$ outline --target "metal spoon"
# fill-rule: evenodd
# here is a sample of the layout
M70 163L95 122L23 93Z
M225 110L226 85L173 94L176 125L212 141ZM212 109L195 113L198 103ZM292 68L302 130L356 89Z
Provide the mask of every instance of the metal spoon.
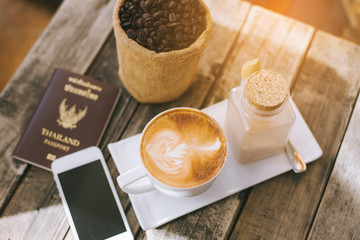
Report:
M287 141L286 145L285 143L285 151L289 162L292 167L294 172L296 173L300 173L306 171L307 168L306 163L305 163L300 155L293 146L291 142L290 141Z

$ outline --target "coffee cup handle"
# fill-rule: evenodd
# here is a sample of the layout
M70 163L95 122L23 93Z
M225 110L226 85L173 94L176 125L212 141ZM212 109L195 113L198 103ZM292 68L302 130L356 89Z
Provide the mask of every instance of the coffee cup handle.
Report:
M156 189L149 179L147 175L146 169L142 166L141 165L128 171L124 173L123 173L117 177L117 181L120 187L124 192L132 194L138 194L148 192ZM143 178L148 178L148 181L143 181L142 183L132 184Z

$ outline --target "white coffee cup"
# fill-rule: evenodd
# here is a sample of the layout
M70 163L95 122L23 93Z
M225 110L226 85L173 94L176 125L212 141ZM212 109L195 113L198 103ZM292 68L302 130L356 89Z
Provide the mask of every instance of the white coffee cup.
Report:
M170 196L183 197L189 197L199 195L208 189L213 183L225 164L228 152L228 142L224 131L218 123L211 117L205 113L197 109L184 107L185 108L174 108L163 112L154 117L146 126L142 132L140 144L140 153L142 164L135 168L121 174L117 179L119 185L123 191L132 194L137 194L151 191L155 189Z

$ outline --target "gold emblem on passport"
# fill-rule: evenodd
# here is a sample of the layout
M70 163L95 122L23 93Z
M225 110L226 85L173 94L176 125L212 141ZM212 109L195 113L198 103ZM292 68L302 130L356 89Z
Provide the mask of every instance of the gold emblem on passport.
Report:
M56 160L56 156L52 154L48 153L46 157L46 159L47 159L51 161L52 161Z
M57 120L58 125L66 129L73 129L77 127L77 123L83 118L84 118L87 112L87 106L83 109L77 112L76 107L76 105L74 105L69 109L68 110L68 105L66 103L67 99L65 98L64 98L61 103L59 107L59 117Z

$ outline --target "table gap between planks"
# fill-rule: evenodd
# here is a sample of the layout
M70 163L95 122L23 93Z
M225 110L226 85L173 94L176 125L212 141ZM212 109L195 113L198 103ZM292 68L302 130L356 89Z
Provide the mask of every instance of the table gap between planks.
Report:
M114 181L119 174L107 149L107 144L137 134L154 115L168 108L182 106L202 108L227 98L229 90L240 83L240 68L245 61L258 57L265 67L282 73L290 84L293 98L324 152L323 157L308 166L308 172L299 175L289 172L179 218L158 228L145 232L141 230L127 195L117 188L133 232L140 239L225 239L338 239L342 238L355 239L359 236L360 188L359 183L360 167L358 150L359 142L356 125L360 112L358 103L348 130L347 129L359 91L360 47L356 45L319 31L310 26L238 0L206 0L213 19L213 30L209 44L201 60L196 81L185 94L173 102L162 104L139 104L124 90L100 145L106 159ZM115 41L112 31L111 18L114 1L90 0L65 0L46 30L34 46L0 97L0 215L0 239L73 239L51 172L45 171L12 159L11 155L44 89L55 66L89 75L117 86L122 86L117 74L117 61ZM344 145L340 145L346 131ZM357 184L352 183L358 178Z

